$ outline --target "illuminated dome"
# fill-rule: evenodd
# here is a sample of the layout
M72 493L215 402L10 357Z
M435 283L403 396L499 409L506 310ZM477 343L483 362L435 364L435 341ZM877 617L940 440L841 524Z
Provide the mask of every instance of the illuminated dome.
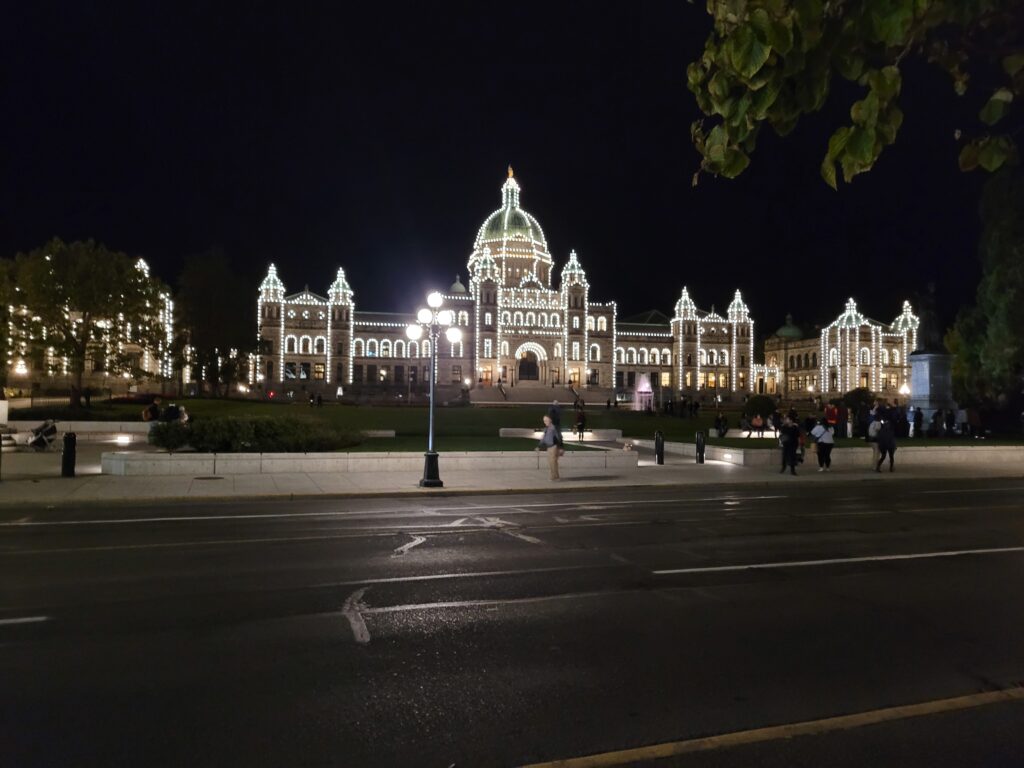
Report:
M782 326L774 333L776 337L795 341L803 339L804 335L802 330L794 324L792 314L786 314L786 324Z
M484 250L488 248L498 268L509 286L517 286L525 276L532 275L545 286L550 285L550 270L551 260L543 230L535 217L520 207L520 187L510 166L507 178L501 189L502 206L485 219L478 231L468 265L472 273L476 261L483 257Z

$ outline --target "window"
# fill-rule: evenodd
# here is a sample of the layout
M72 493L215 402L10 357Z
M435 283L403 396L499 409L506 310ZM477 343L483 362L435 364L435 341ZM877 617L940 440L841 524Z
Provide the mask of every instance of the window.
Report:
M369 339L366 344L366 357L378 357L378 342L374 339Z
M554 358L558 359L562 358L563 354L562 346L560 342L559 342L554 345L553 354Z
M534 326L536 323L536 315L532 312L528 312L525 317L525 321L528 326Z
M408 345L408 357L413 358L418 358L420 352L419 343L416 341L410 341Z
M636 383L636 375L635 371L627 371L627 388L634 388Z
M389 366L381 366L378 373L379 381L382 385L390 383L391 379L391 370Z
M818 366L817 352L813 353L811 357L812 367L817 368Z
M502 325L507 325L511 322L510 318L511 318L509 311L503 311L500 316Z
M450 356L454 358L461 358L463 355L463 343L464 342L460 341L450 343Z
M460 383L462 379L462 369L461 365L453 365L451 368L451 383Z
M703 366L707 365L707 351L704 349L700 349L698 352L698 365Z
M662 372L660 375L660 387L667 388L671 386L671 374L668 372Z
M550 319L550 327L558 327L560 321L560 317L558 313L552 313Z
M660 352L656 349L652 349L649 354L649 358L651 363L655 365L660 365Z
M626 364L635 365L637 361L637 354L635 348L629 348L626 352Z
M301 362L299 369L299 376L300 380L309 380L311 373L311 364L308 362Z
M809 368L810 366L810 360L809 356L806 352L803 357L803 367L805 368Z
M353 383L363 383L363 367L361 364L353 365Z
M468 326L469 320L468 312L464 310L460 310L458 314L458 325Z
M340 385L345 379L345 364L341 363L337 364L336 376L336 380Z
M580 326L579 316L573 316L572 321L572 328L575 330L579 330Z
M378 381L378 369L376 365L372 364L367 366L366 371L367 371L366 382L368 384L376 384Z
M667 349L662 349L661 353L662 365L671 365L671 350Z
M589 361L598 362L601 358L599 345L593 343L590 347Z
M618 388L623 388L624 384L624 372L617 369L615 379L615 386Z
M580 342L572 342L572 360L580 360Z
M284 368L284 376L285 380L293 380L297 378L297 364L294 362L286 362Z
M296 337L292 336L287 336L285 343L285 352L293 355L296 351L296 347L297 343Z
M720 365L729 365L729 352L724 350L720 352Z
M871 360L870 351L868 348L862 348L860 351L860 364L865 365L869 365Z
M316 338L314 344L314 354L326 354L326 338L321 336Z
M502 341L500 345L500 355L504 357L509 357L509 346L507 341Z
M645 365L649 363L649 352L645 349L641 348L638 352L637 358L637 362L642 365Z
M492 313L486 312L484 315L484 325L488 326L492 325Z
M789 360L789 365L790 369L795 369L796 367L796 358L792 355L790 355Z
M303 336L300 340L299 346L301 354L310 354L312 347L312 339L308 336Z
M624 364L625 360L625 352L623 348L619 347L615 349L614 358L616 363L620 364Z
M392 356L392 344L390 340L385 339L380 342L379 352L379 356L383 358L388 358Z
M394 357L399 358L405 358L407 355L406 345L404 341L399 340L394 343Z
M595 318L592 316L588 316L586 319L586 329L589 331L594 331L596 327L595 322Z
M601 332L607 331L607 320L604 316L597 318L597 330Z
M888 350L884 348L880 350L880 361L879 359L880 364L885 366L889 365L889 354Z
M897 350L893 350L892 355L892 365L900 365L900 352Z
M365 356L365 345L363 339L356 339L354 342L354 356L359 357Z
M405 384L405 367L402 365L396 365L394 369L394 380L396 384Z
M835 347L829 350L828 357L828 366L838 366L839 362L839 358L838 351ZM835 385L833 385L832 389L835 390Z
M484 357L489 358L493 357L493 343L491 339L485 339L483 343L484 351Z
M313 368L313 380L323 381L325 378L325 364L321 363L316 363Z
M524 317L522 312L517 311L513 315L513 325L518 326L522 326L524 322Z
M337 346L337 350L336 354L340 356L346 355L346 351L344 342L338 342Z
M719 361L718 360L718 354L716 350L709 350L707 354L707 360L709 366L717 366Z

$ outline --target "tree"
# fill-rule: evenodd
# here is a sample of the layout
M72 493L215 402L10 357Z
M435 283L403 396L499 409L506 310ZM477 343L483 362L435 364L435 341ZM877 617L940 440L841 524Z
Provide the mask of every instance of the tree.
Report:
M11 319L10 308L15 301L14 280L14 272L15 262L10 259L0 258L0 329L6 330ZM11 344L12 340L9 332L2 332L0 336L0 400L3 396L2 389L7 384L10 368L13 363Z
M225 397L230 394L231 386L241 380L244 370L244 357L256 347L256 331L254 291L239 286L237 272L233 270L225 254L218 249L187 257L179 282L179 305L181 328L192 349L192 366L197 366L205 383L209 384L215 397L223 384Z
M989 68L999 73L979 116L979 132L965 140L958 159L962 169L995 171L1018 160L1017 147L1010 133L994 130L1024 98L1024 43L1021 39L1024 10L1023 0L708 0L708 11L715 22L701 58L687 68L688 85L703 113L716 122L708 131L702 119L691 126L691 138L703 158L693 184L702 171L734 179L747 167L761 129L766 122L782 137L794 130L801 116L819 111L827 102L835 75L863 87L863 97L850 105L850 124L837 128L831 136L820 170L825 182L837 189L837 165L846 182L871 169L885 148L894 143L904 117L898 100L903 84L901 66L908 57L920 57L950 73L956 94L966 94L971 75L968 64L985 73Z
M984 273L977 290L976 306L961 309L954 326L946 336L946 346L955 356L953 372L957 398L969 402L1002 404L1021 394L1024 383L1024 213L1024 174L1009 169L994 177L986 186L981 205L983 229L979 252Z
M108 355L123 365L130 361L123 351L126 342L152 351L158 349L162 284L149 275L145 262L108 249L92 240L67 243L55 238L42 247L16 256L14 271L18 304L28 310L21 314L22 332L36 348L51 350L54 356L67 358L73 379L72 406L79 407L86 361L91 348L104 347Z

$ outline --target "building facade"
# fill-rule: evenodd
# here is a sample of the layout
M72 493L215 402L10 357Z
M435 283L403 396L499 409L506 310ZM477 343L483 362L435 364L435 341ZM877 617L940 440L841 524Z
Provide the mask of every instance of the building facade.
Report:
M889 327L862 317L853 305L816 340L788 336L782 329L766 341L764 362L755 362L755 325L738 289L724 314L700 309L684 286L671 317L656 311L619 319L616 302L593 296L581 258L572 250L559 270L539 221L521 206L521 187L510 168L501 190L500 207L484 219L474 238L467 263L468 286L457 279L442 296L463 336L459 342L439 341L436 383L469 389L474 399L508 398L510 391L564 388L587 390L603 400L614 392L659 399L700 394L735 398L756 392L783 394L809 387L843 387L866 379L870 386L900 385L909 375L905 357L912 348L916 322L906 305L900 318ZM428 380L430 340L409 341L404 330L416 320L414 312L396 314L357 310L355 294L340 267L324 296L306 289L289 295L272 264L257 295L259 348L250 376L251 385L274 391L336 391L349 387L415 388ZM866 348L869 362L861 363Z

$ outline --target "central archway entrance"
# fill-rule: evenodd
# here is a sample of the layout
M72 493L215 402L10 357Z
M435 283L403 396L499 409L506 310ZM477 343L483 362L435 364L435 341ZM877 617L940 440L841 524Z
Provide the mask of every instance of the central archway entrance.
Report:
M517 379L522 382L531 381L539 381L539 367L537 355L533 352L528 351L522 353L518 360L517 367Z
M546 349L536 342L525 342L514 353L515 367L515 383L524 385L539 384L548 384L547 356Z

